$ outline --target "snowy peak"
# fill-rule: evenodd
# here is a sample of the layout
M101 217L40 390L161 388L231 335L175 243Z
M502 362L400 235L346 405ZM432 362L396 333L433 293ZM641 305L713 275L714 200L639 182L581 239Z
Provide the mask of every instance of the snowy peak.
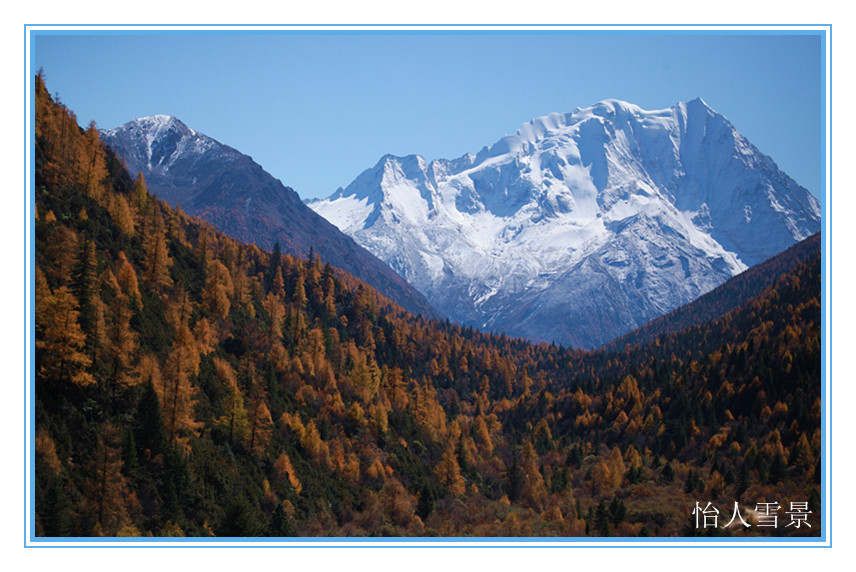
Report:
M430 211L434 208L436 187L427 162L421 156L413 155L402 157L386 154L374 167L363 172L347 188L341 188L328 199L349 204L349 208L340 211L345 217L330 221L341 229L350 227L357 223L360 227L370 226L384 213L390 213L393 221L403 218L414 224L426 220ZM314 209L324 201L314 201L309 206Z
M726 124L733 129L729 121L721 114L716 111L704 101L700 96L690 101L677 104L673 109L679 109L683 110L684 115L691 123L698 123L706 119L714 118L718 121Z
M102 131L112 136L118 133L135 133L141 136L152 140L161 138L163 134L172 131L181 131L194 135L197 133L188 127L174 116L160 114L151 116L143 117L132 120L119 127L112 129Z
M160 114L136 119L127 124L131 129L137 129L145 133L148 138L157 139L164 137L166 133L175 132L190 136L198 136L197 132L186 125L174 116Z
M371 171L372 177L379 177L380 186L385 192L384 198L388 197L390 191L403 181L417 181L423 184L428 183L427 164L422 156L412 155L401 157L390 155L385 155Z
M155 115L136 119L114 129L101 131L102 136L106 141L121 140L129 143L136 163L144 164L147 168L166 172L179 158L188 154L201 155L213 148L222 146L214 140L192 129L175 117L168 115Z
M683 107L689 109L697 110L696 113L717 114L701 97L696 97L695 99L682 103L677 104Z
M817 200L777 168L774 162L741 136L726 118L700 98L652 112L614 98L566 113L553 113L535 118L478 153L452 160L386 156L349 185L311 207L394 268L450 317L475 327L505 331L509 334L591 348L693 299L740 272L819 230L820 206Z

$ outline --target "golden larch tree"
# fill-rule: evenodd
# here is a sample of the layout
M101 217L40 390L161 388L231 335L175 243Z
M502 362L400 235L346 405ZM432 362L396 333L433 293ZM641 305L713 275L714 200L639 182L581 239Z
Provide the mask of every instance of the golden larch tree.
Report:
M457 459L454 445L451 442L447 444L441 459L435 469L435 475L439 478L441 483L445 485L454 496L462 496L466 490L466 483L461 473L460 466Z
M146 221L143 237L143 245L145 252L144 266L145 270L145 278L148 284L157 289L172 286L172 280L169 274L169 268L172 262L168 249L166 229L159 205L152 202Z
M191 382L191 376L197 375L200 358L196 341L188 325L192 308L192 304L186 292L180 289L167 304L166 318L176 332L171 349L164 366L162 383L155 387L160 397L167 431L172 439L177 438L183 430L193 430L199 426L194 419L195 388Z
M68 288L63 286L53 292L41 296L41 303L37 310L37 314L43 336L42 340L36 339L36 354L37 370L42 378L55 382L70 382L81 387L86 387L95 383L95 379L87 370L91 364L91 358L85 353L86 337L78 321L79 314L77 301Z

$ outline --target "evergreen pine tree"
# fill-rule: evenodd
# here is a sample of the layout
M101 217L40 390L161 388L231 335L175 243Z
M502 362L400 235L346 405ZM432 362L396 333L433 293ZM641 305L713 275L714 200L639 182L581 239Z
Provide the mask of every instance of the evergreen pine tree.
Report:
M610 522L609 513L605 499L601 499L598 504L595 515L595 526L601 536L609 536L610 530Z
M72 271L72 291L77 300L79 313L78 320L84 333L92 334L95 324L94 286L96 267L94 242L85 234L80 244L79 252Z
M433 512L435 506L437 494L434 488L427 484L424 484L419 491L417 504L415 512L420 518L424 520Z
M666 483L672 482L674 480L675 474L671 461L668 461L664 467L662 471L661 475L663 479Z
M787 475L787 464L782 453L777 451L770 466L769 477L771 483L777 483L783 481Z
M518 460L518 451L515 449L512 463L507 472L505 485L508 498L513 502L517 501L521 496L523 489L523 475Z
M228 504L223 518L219 526L216 531L217 536L224 537L254 537L261 536L264 532L264 528L260 521L258 511L254 509L243 493L235 496Z
M615 495L609 505L609 514L611 523L616 526L621 522L625 520L627 515L627 511L626 506L621 498Z
M267 535L271 537L291 537L298 535L290 518L284 510L282 503L278 503L274 511L268 528Z
M265 279L265 284L264 284L266 291L271 292L273 289L274 280L279 270L282 261L281 248L279 242L277 241L274 246L273 250L270 257L270 262L264 277Z
M138 404L135 419L134 439L139 459L143 462L165 452L169 441L159 400L150 379L144 385L142 395Z

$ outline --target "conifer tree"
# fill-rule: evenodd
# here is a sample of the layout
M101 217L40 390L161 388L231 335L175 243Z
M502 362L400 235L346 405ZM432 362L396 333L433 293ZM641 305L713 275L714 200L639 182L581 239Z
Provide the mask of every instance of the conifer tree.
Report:
M442 457L440 461L435 469L435 473L442 484L446 486L453 496L462 496L466 490L466 483L461 473L460 467L455 452L454 448L451 443L445 447Z
M531 442L527 440L523 447L521 455L521 467L523 475L523 483L521 496L525 503L534 508L540 508L547 494L545 483L538 466L538 456Z
M167 317L176 332L172 347L165 363L163 380L159 394L164 412L166 427L171 439L176 439L182 431L195 429L199 426L194 419L195 389L191 381L191 376L195 376L198 372L200 358L195 340L189 326L190 315L192 311L190 299L184 289L179 289L168 306Z
M119 193L111 193L108 201L107 208L114 222L125 235L130 238L134 236L136 224L134 214L125 196Z
M105 192L104 183L108 176L104 150L96 124L93 120L88 126L82 138L79 139L80 143L79 160L82 164L79 168L80 182L87 195L97 200L101 200Z
M167 450L169 437L166 429L158 395L150 379L144 382L142 394L138 403L134 420L134 435L139 461L144 462L164 454Z
M95 384L95 379L88 370L91 360L84 351L86 337L78 321L77 301L67 287L61 287L45 297L41 310L40 321L44 326L42 340L36 340L36 366L42 379L55 382L69 382L81 387L85 387Z
M275 277L280 271L282 260L281 248L279 242L277 241L274 246L273 250L270 257L270 262L265 274L265 289L269 292L274 291L274 281Z
M159 205L152 201L149 207L143 238L143 246L145 250L145 273L147 284L156 289L161 289L172 285L172 280L169 273L169 267L173 264L168 250L166 229Z
M130 325L133 317L133 312L129 298L121 292L115 296L112 307L112 326L109 332L109 343L105 349L112 366L112 377L116 384L127 387L133 385L140 381L138 377L133 374L133 363L138 344L138 337Z
M595 526L601 536L609 536L610 528L610 522L608 509L605 499L601 499L598 503L595 515Z
M134 182L134 205L138 213L142 214L147 212L150 198L146 183L145 178L142 172L139 172Z
M139 306L141 298L136 271L133 266L128 260L124 252L119 252L119 270L117 276L117 281L122 291L128 298L128 302L134 307Z
M283 503L278 503L273 513L268 530L267 536L274 537L290 537L297 536L293 523L283 507Z
M251 369L250 390L247 411L247 418L249 437L248 447L252 451L264 450L271 438L273 425L270 412L267 405L267 392L262 383L256 376L254 370Z
M72 273L72 290L78 302L79 322L84 333L90 334L94 331L96 318L95 289L96 260L94 243L85 234L80 244L79 251Z
M128 523L128 511L126 506L128 495L128 484L122 472L121 440L117 428L108 421L101 425L93 455L88 464L87 479L84 484L84 512L90 517L93 527L98 527L103 535L113 535L124 525Z
M237 386L231 386L227 389L228 393L223 400L223 414L215 420L216 424L227 431L230 445L236 441L242 442L246 439L249 432L248 427L247 412L242 394Z

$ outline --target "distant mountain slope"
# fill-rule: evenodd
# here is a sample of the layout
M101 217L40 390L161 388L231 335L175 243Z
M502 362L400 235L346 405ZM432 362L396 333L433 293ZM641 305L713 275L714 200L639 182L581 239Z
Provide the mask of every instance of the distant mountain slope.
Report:
M784 274L791 271L799 264L819 254L821 247L821 234L817 233L785 251L759 264L732 278L712 291L687 304L636 329L604 345L602 349L607 350L621 349L628 345L645 345L663 334L677 333L689 327L701 324L721 317L744 304L748 300L760 294Z
M480 153L450 160L386 156L342 190L310 206L385 261L427 296L430 302L453 319L478 328L585 348L596 347L702 295L731 277L820 230L820 203L782 171L700 98L665 110L647 111L628 103L609 99L586 109L536 118Z
M125 162L132 177L142 171L150 190L173 206L180 205L187 213L200 216L236 239L270 250L279 241L283 253L306 257L312 249L333 266L343 269L366 281L411 312L432 316L438 315L423 296L385 264L304 205L296 193L269 174L249 157L192 129L174 117L161 115L134 120L116 129L101 131L101 137Z

